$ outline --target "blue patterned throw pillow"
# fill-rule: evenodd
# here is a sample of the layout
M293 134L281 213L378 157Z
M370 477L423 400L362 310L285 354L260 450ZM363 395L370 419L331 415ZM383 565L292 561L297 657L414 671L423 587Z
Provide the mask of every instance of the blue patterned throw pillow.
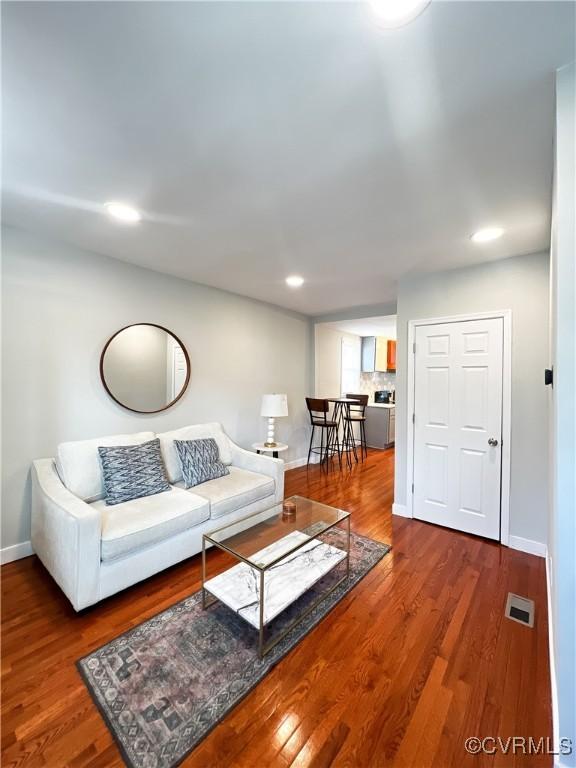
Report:
M160 442L158 438L141 444L133 446L98 447L102 467L106 501L106 505L115 505L130 500L152 495L170 490L171 486L168 482L160 450Z
M220 461L218 446L214 438L206 438L184 441L174 440L174 442L181 464L185 487L190 488L200 484L229 474L228 468Z

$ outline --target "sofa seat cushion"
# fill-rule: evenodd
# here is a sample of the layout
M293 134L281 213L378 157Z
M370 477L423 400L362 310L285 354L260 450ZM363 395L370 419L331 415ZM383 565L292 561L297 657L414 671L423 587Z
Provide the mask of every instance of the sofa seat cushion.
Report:
M210 502L210 515L212 519L218 518L275 493L275 484L273 479L265 475L230 466L228 475L203 483L195 487L193 491L194 495L201 496Z
M137 550L180 533L205 521L210 517L210 509L206 499L183 489L173 487L170 491L128 501L109 507L104 500L95 501L91 506L100 512L102 521L101 532L101 560L105 562L127 555Z

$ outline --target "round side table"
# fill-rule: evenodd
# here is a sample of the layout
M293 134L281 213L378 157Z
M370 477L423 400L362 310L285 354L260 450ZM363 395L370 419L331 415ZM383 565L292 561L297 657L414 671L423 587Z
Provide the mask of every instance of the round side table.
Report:
M262 443L254 443L252 446L256 451L258 455L259 454L268 452L273 454L273 458L278 458L278 454L288 449L289 445L282 443L278 443L273 447L269 447Z

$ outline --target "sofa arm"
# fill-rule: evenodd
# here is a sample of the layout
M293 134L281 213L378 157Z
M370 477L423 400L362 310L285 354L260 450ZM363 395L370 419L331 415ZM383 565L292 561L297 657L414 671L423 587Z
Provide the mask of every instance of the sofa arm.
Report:
M275 485L275 503L279 503L283 500L284 494L284 461L249 451L239 447L230 440L232 460L232 464L237 467L265 475L274 479Z
M99 601L101 525L100 513L71 493L61 482L52 459L41 459L33 462L32 479L32 547L77 611Z

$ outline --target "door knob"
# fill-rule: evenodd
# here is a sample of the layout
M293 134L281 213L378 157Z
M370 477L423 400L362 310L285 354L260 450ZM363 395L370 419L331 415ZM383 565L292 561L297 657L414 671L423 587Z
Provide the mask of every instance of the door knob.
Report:
M489 438L488 440L488 444L493 447L499 446L498 445L498 440L494 438Z

